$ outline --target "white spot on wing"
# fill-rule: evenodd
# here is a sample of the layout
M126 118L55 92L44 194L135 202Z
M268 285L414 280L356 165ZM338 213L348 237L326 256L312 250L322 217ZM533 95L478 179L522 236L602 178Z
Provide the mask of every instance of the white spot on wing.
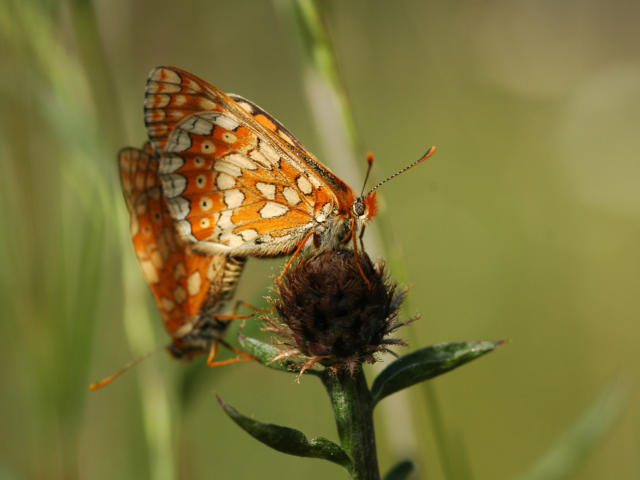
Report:
M233 177L225 173L219 173L216 180L216 184L219 190L226 190L234 187L236 182Z
M183 262L180 262L175 265L174 270L174 279L178 279L186 275L186 273L185 266Z
M210 135L213 131L214 125L207 119L201 117L197 115L192 115L182 122L179 127L180 128L191 133L202 135Z
M285 187L283 190L283 195L287 201L290 205L295 205L299 203L300 202L300 198L298 194L293 188L289 187Z
M189 201L182 197L176 197L172 198L167 198L167 206L172 217L177 220L182 220L188 215L189 211Z
M224 211L223 213L222 211L218 220L217 225L221 231L229 231L233 229L234 225L232 221L231 222L232 211Z
M176 221L175 226L176 232L179 237L195 242L198 240L193 236L191 224L186 220L181 220L177 222Z
M182 95L178 95L174 97L174 105L176 106L180 106L184 105L187 101L187 100L186 96Z
M249 154L250 158L255 161L263 167L268 170L272 170L273 166L261 152L257 149L253 149Z
M236 165L242 169L254 170L257 169L256 164L244 155L236 153L227 155L223 159L227 161Z
M238 102L238 104L242 109L251 114L253 113L253 107L249 104L245 102Z
M284 140L291 145L295 145L294 144L293 140L283 131L279 129L278 134L283 140Z
M225 115L219 114L215 117L214 123L227 130L234 130L240 125L237 121Z
M156 268L151 261L147 260L142 262L141 260L140 265L142 269L144 277L149 284L154 284L159 281L158 272Z
M267 199L274 200L275 198L276 186L273 184L262 182L257 182L256 187Z
M144 118L146 123L158 122L159 121L164 119L165 117L165 111L160 109L152 109L150 110L146 110L144 114Z
M240 206L244 200L245 196L241 191L236 189L226 190L224 194L224 201L228 208L234 208Z
M158 92L167 93L175 93L180 91L181 87L180 85L155 82L150 82L145 89L149 93L154 93Z
M164 153L160 159L158 169L158 173L161 174L173 173L184 165L184 160L180 156Z
M321 209L315 216L316 221L320 223L324 222L327 218L331 209L331 203L327 203L323 205Z
M201 148L202 152L210 154L214 153L216 149L214 142L210 140L206 140L201 143ZM199 158L201 157L196 157Z
M260 216L267 219L282 216L290 210L287 207L281 204L273 202L267 202L259 211Z
M236 165L224 159L220 159L214 163L214 170L236 177L241 175L241 169Z
M201 286L201 277L199 271L195 271L187 278L187 289L190 296L196 295L199 291Z
M221 236L220 241L226 244L230 247L236 247L243 244L244 242L241 236L231 233L226 233Z
M184 151L190 148L192 143L189 135L187 132L180 129L174 130L169 139L166 150L168 152L177 152Z
M237 140L237 138L233 133L229 132L224 132L221 136L223 141L230 145L234 144Z
M312 193L312 186L308 179L305 176L301 175L296 179L297 186L303 194L308 195Z
M161 309L166 310L164 311L170 312L175 306L174 302L168 298L166 297L162 297L160 301L160 305Z
M181 194L185 190L187 182L186 178L182 175L178 174L170 174L166 175L163 175L162 179L163 189L164 193L167 198L172 198L177 196Z
M320 188L322 185L322 184L318 178L317 178L313 175L309 175L309 178L311 182L316 188Z
M204 110L214 110L216 107L216 103L206 98L201 98L199 102L199 107Z
M169 95L159 94L150 94L145 96L144 105L145 107L150 109L153 108L161 108L166 107L169 103L171 98Z
M213 203L210 197L206 196L204 196L200 198L199 204L200 208L204 211L209 211L212 207Z
M153 264L156 268L160 269L163 267L164 263L163 259L158 250L154 250L150 255L150 259Z
M257 238L258 236L258 232L254 229L246 229L239 232L240 236L241 235L245 242L251 242Z
M187 296L185 291L183 287L182 286L178 286L174 289L173 294L173 296L176 303L181 304L185 301Z
M150 79L157 81L173 83L181 83L181 77L175 71L165 68L155 68L150 75Z
M133 236L137 235L140 229L140 225L137 216L133 215L131 217L130 226L130 230L131 236Z
M266 142L262 141L259 146L260 151L268 161L272 164L277 164L279 160L279 156L275 150L270 146Z

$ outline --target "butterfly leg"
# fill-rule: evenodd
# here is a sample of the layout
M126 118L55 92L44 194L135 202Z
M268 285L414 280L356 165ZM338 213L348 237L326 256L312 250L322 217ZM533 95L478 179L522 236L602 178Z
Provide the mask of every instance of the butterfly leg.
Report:
M246 319L255 316L255 313L264 313L272 311L275 309L274 307L264 308L257 307L249 303L242 300L237 300L235 304L231 314L217 314L213 316L218 320L229 320ZM254 311L254 313L241 315L237 314L237 313L241 305L249 309Z
M362 268L359 257L358 252L357 244L357 240L355 232L355 220L353 217L351 221L352 237L353 241L354 253L356 264L361 275L367 285L369 290L371 290L371 284L365 274Z
M307 242L311 236L317 232L314 230L310 230L305 236L299 244L297 248L291 257L285 265L282 271L276 281L276 285L280 283L284 275L294 260L300 253Z
M363 225L361 229L361 231L359 235L359 240L361 251L365 252L365 250L363 242L363 238L365 230L365 225Z
M234 314L236 313L240 306L243 306L258 313L263 313L270 312L274 310L274 307L264 308L257 307L245 301L241 300L237 300L233 310Z
M215 367L227 365L239 362L248 361L252 361L256 359L251 355L237 348L223 340L219 340L212 343L207 362L207 366L211 367ZM219 361L215 361L216 356L219 343L221 344L233 352L236 353L236 357L230 359Z

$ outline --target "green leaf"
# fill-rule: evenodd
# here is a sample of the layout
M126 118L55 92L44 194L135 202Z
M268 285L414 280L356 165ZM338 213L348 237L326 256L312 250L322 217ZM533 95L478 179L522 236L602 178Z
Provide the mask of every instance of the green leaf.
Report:
M292 428L271 424L266 424L249 418L241 414L234 408L222 401L220 397L216 395L218 402L235 423L256 439L268 446L278 451L293 455L312 458L319 458L327 460L342 466L350 470L352 462L348 454L337 444L323 437L316 437L310 440L300 431Z
M628 386L615 383L606 387L581 415L574 424L567 429L550 449L537 463L530 471L518 477L518 480L554 480L568 477L586 457L590 451L597 443L610 429L618 418L629 397L629 390Z
M243 349L254 357L262 364L273 369L286 372L299 371L299 365L291 359L284 359L273 362L272 359L283 351L274 346L251 337L247 337L239 332L238 339ZM324 370L320 367L315 367L308 370L304 373L318 375Z
M504 341L467 341L436 344L421 349L401 357L390 364L379 374L373 383L371 390L374 401L374 405L383 398L398 391L420 382L442 374L489 352L501 345Z
M243 349L258 360L262 364L274 369L284 371L288 371L288 363L284 360L273 362L272 361L280 352L279 348L251 337L247 337L239 332L238 335L238 340Z
M414 467L413 463L409 460L403 460L395 465L388 471L383 480L404 480L408 479L410 474L414 471Z

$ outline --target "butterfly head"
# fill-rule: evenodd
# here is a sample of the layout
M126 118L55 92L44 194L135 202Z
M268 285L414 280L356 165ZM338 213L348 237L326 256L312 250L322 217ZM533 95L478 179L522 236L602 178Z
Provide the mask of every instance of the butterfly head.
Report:
M366 225L369 220L377 215L378 207L377 208L376 193L374 190L365 196L359 196L353 203L351 209L351 215L357 225Z

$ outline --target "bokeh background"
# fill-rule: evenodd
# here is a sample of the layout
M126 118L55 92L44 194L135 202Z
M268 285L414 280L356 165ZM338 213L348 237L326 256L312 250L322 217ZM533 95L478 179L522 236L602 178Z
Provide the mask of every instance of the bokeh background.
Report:
M564 466L571 479L640 478L640 412L633 384L638 376L640 237L640 5L633 1L368 1L318 0L317 7L331 44L358 138L354 165L332 152L340 138L318 111L323 98L291 2L77 0L60 2L0 0L0 308L2 348L0 355L0 479L345 478L334 464L277 454L250 438L223 414L212 393L258 419L300 428L307 434L336 438L329 404L318 381L307 377L298 385L292 377L250 363L208 370L201 359L185 366L159 352L104 390L89 394L87 384L168 341L127 238L128 220L117 179L116 152L123 145L140 145L146 138L141 115L146 74L154 65L171 64L188 69L226 90L248 97L275 115L326 163L359 190L366 151L376 152L374 176L377 181L415 159L431 144L439 146L435 158L386 185L379 194L383 207L371 248L390 259L395 279L412 286L406 314L423 313L423 318L403 333L413 349L435 342L471 339L509 339L498 351L432 382L386 400L376 419L382 470L408 455L418 463L418 478L556 478L539 465ZM261 306L281 262L250 260L237 296Z

